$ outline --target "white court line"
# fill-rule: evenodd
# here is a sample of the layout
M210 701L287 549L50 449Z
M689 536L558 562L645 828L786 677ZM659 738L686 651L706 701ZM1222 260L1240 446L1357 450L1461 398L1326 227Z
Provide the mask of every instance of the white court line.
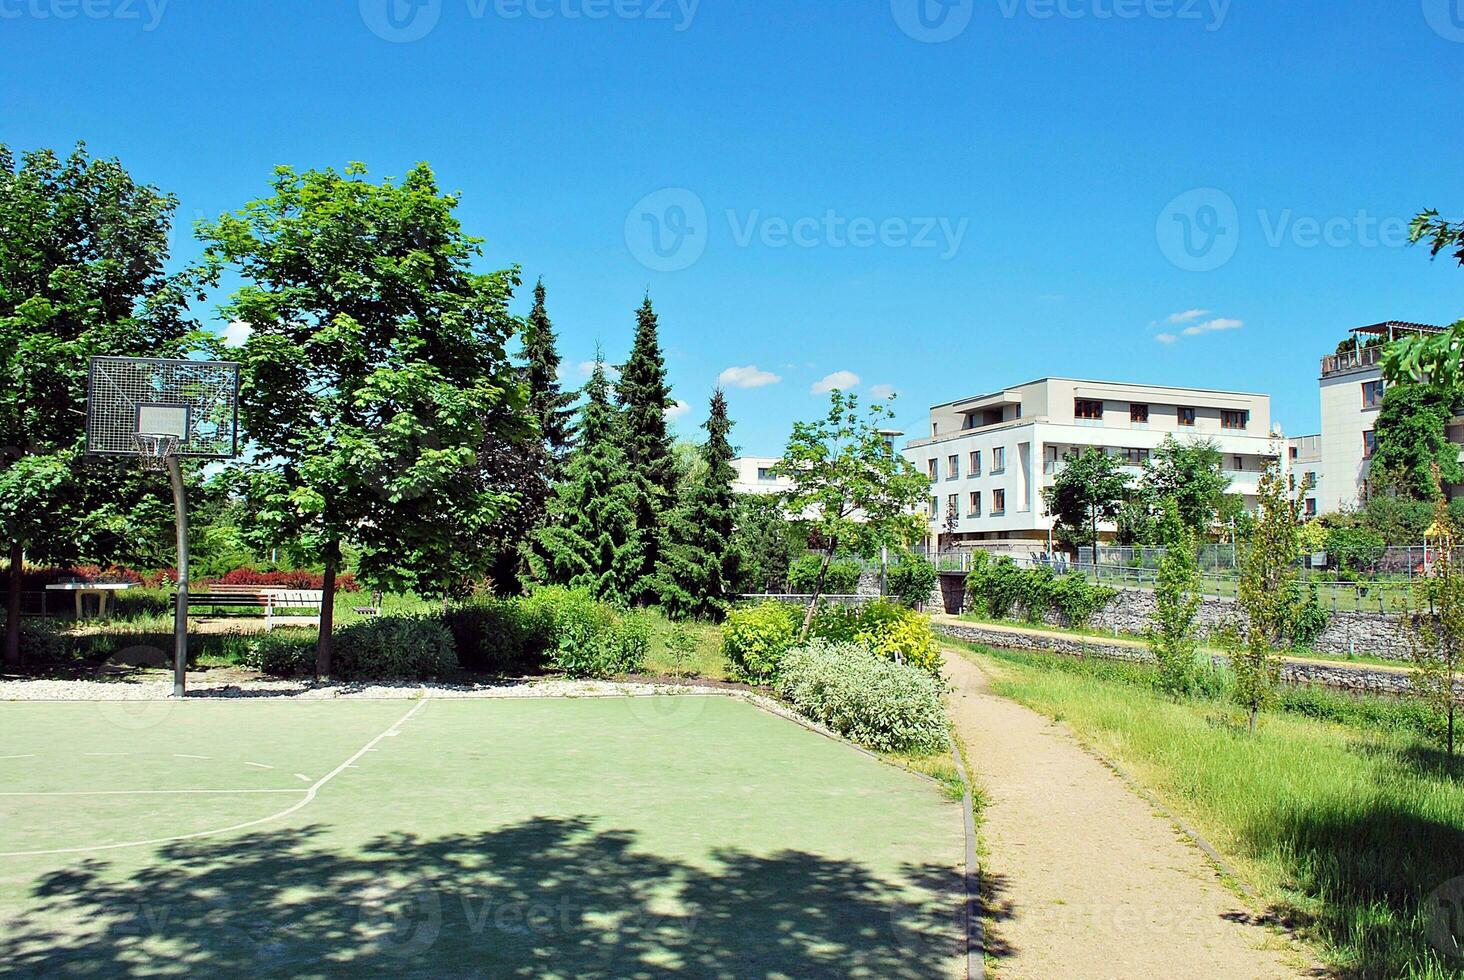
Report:
M257 789L223 790L180 789L176 790L107 790L85 791L12 791L0 792L0 797L53 797L100 796L181 795L220 795L305 793L307 789Z
M119 757L128 755L130 753L120 752L89 752L83 754L88 757Z
M0 858L36 856L93 852L170 843L225 834L250 828L281 819L297 812L310 804L325 785L363 756L385 737L398 735L397 727L408 721L432 699L424 697L409 711L385 731L376 736L354 754L304 791L305 796L288 808L261 818L221 828L174 836L120 843L80 847L23 851L0 852Z
M24 754L20 755L0 756L0 761L4 761L28 758L34 758L36 754Z
M211 757L197 755L181 754L174 754L174 758L183 758L187 759L208 761Z
M310 777L304 774L296 773L295 778L306 782L310 782Z
M273 769L273 766L253 762L245 761L244 765L261 769Z

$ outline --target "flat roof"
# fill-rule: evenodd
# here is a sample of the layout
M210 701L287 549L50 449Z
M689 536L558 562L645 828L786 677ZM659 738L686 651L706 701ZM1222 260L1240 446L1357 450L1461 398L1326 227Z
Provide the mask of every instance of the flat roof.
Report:
M966 397L932 406L931 410L961 405L1007 395L1016 389L1047 382L1059 381L1077 384L1099 385L1156 390L1179 390L1213 394L1241 395L1246 397L1269 398L1269 394L1225 389L1199 388L1181 385L1163 385L1134 382L1114 381L1053 376L1046 376L1016 385L1006 386L993 392Z

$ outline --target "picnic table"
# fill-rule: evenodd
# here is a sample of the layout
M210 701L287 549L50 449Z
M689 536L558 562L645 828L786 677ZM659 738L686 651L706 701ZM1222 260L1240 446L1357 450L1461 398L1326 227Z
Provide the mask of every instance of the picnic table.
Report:
M75 593L76 618L80 620L84 618L84 597L94 595L97 599L97 618L105 618L108 599L111 595L132 588L132 583L71 582L50 584L46 586L46 590Z

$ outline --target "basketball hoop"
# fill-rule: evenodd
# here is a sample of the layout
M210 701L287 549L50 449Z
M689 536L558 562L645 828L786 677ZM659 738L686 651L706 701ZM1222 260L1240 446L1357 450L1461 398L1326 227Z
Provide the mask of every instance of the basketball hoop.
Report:
M139 460L144 469L161 472L167 469L167 462L170 457L176 456L180 443L179 437L171 434L139 434L133 436L136 446Z

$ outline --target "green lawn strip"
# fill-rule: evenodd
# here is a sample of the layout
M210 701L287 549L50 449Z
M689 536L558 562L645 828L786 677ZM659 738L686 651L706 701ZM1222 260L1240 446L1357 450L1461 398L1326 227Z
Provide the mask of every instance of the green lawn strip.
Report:
M11 975L154 973L475 975L618 976L661 972L916 977L955 976L962 965L957 882L965 844L960 815L936 786L732 697L434 700L323 789L313 803L289 817L242 833L122 851L0 860L0 954ZM327 772L413 707L413 701L186 703L143 731L100 722L91 737L75 712L95 706L35 705L24 716L0 715L0 738L63 759L102 740L130 757L115 757L109 779L159 778L142 749L194 741L211 747L219 765L249 755L314 774ZM65 827L17 829L7 820L7 847L101 834L168 833L169 807L73 798ZM196 797L222 826L246 816L232 798ZM101 771L78 771L77 789L102 780Z
M1464 871L1464 797L1458 777L1440 770L1435 750L1405 730L1372 730L1273 711L1264 713L1259 732L1248 734L1238 710L1215 699L1174 702L1143 687L1142 665L1107 665L1095 670L1074 669L1089 662L1000 651L966 652L994 675L996 691L1066 723L1078 736L1126 768L1176 814L1206 836L1283 918L1299 926L1338 968L1367 976L1438 978L1464 975L1427 945L1420 901L1434 888Z

